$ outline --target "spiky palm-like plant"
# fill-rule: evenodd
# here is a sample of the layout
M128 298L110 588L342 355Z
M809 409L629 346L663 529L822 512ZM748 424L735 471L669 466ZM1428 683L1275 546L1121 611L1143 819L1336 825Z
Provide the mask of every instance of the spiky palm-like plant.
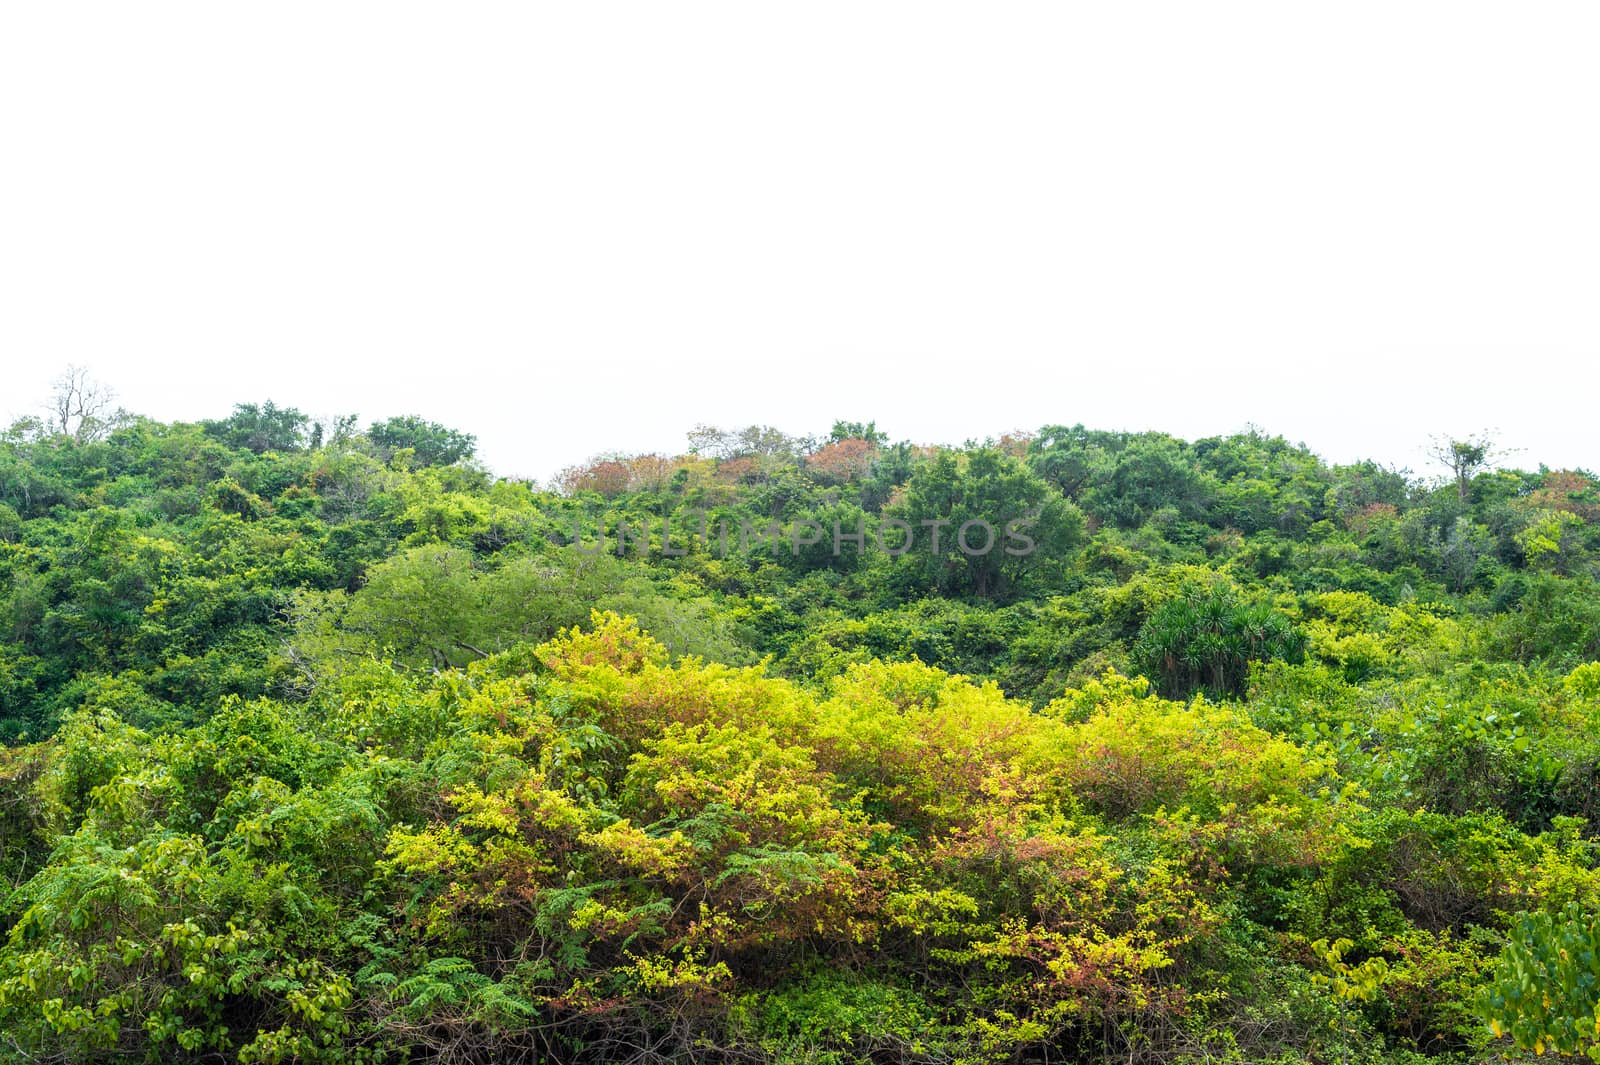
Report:
M1302 660L1307 638L1284 616L1265 603L1242 603L1226 593L1215 592L1176 599L1159 608L1143 626L1134 648L1134 662L1170 697L1184 697L1202 689L1218 695L1239 695L1243 690L1251 662L1273 659Z

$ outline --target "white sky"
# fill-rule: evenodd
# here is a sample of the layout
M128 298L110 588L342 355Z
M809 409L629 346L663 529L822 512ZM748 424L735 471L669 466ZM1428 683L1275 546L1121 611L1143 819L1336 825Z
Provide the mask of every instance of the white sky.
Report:
M266 397L316 413L419 414L474 432L496 472L542 476L602 449L678 451L695 422L824 432L835 418L874 419L897 438L949 442L1057 422L1202 435L1261 424L1342 461L1367 455L1421 469L1427 436L1493 427L1522 463L1600 467L1595 414L1600 350L1600 5L1567 3L850 3L17 3L0 4L0 415L31 411L65 363L86 364L140 414L193 421Z

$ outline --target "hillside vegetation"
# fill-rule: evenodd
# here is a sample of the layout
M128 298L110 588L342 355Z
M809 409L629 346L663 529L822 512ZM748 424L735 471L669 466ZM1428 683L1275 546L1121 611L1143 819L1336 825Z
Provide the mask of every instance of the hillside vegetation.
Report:
M686 455L604 455L543 486L491 476L467 434L416 418L322 423L266 402L196 425L121 418L17 422L0 445L0 1061L493 1062L1470 1062L1589 1050L1600 1040L1600 661L1600 485L1585 470L1497 468L1488 440L1442 441L1446 476L1430 479L1368 463L1332 467L1303 447L1257 431L1201 440L1060 426L949 448L895 443L872 424L840 423L813 440L762 427L693 430Z

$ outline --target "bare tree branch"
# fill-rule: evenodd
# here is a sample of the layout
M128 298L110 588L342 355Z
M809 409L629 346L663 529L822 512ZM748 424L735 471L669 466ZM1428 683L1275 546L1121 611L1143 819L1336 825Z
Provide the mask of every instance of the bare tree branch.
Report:
M55 382L46 410L49 427L60 435L70 436L81 442L98 439L115 426L116 416L122 412L111 410L117 394L110 387L90 377L87 367L69 365Z

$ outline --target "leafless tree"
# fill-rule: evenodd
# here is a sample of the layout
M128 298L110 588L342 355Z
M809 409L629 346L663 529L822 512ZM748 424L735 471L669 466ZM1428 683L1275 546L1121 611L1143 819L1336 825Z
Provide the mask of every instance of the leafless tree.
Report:
M100 438L114 427L120 411L111 409L117 395L110 387L90 377L87 368L70 364L55 382L46 410L49 427L57 433L70 436L81 442Z

